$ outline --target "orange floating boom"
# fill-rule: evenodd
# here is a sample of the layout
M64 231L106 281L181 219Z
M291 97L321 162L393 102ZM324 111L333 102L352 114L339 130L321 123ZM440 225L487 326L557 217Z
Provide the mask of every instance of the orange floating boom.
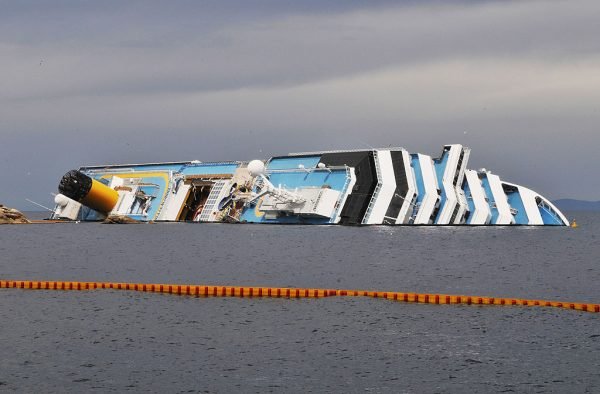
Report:
M513 306L532 306L561 308L596 313L600 313L600 304L553 301L457 295L431 294L354 290L293 288L217 286L176 284L152 284L105 282L74 282L52 281L28 281L0 280L0 288L10 288L48 290L84 290L107 289L163 293L203 297L263 297L286 298L319 298L337 296L350 296L380 298L404 302L434 304L492 305Z

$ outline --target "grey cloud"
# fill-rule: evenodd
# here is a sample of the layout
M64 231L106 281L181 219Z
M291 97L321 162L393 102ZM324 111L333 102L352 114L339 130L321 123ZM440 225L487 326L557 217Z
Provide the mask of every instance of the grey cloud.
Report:
M221 20L222 24L203 24L207 16L192 24L187 16L179 24L167 13L147 19L133 17L131 11L116 15L108 14L96 24L92 37L63 37L48 44L13 45L5 47L4 65L2 98L62 97L73 95L147 94L225 90L252 87L289 86L402 65L422 64L450 58L465 59L476 57L510 58L515 56L547 59L558 62L594 55L600 51L600 42L593 37L598 33L597 22L600 17L600 3L587 1L585 14L568 2L520 2L516 3L485 3L467 7L463 5L436 5L365 10L344 9L341 14L289 15L284 13L277 18L256 16ZM30 75L34 84L21 84L18 75ZM44 60L44 70L39 70L39 60ZM102 27L106 32L105 36L95 30Z
M269 2L250 7L246 2L179 2L149 7L142 3L54 3L56 8L41 3L18 6L9 1L0 16L0 202L23 207L25 196L46 202L63 172L83 164L197 159L204 160L252 159L295 151L394 145L436 155L443 143L460 142L473 148L471 167L488 167L508 180L525 184L552 198L567 197L598 199L600 184L581 181L582 177L593 179L600 112L599 4L584 0L575 7L569 2L410 2L401 6L386 3L296 2Z

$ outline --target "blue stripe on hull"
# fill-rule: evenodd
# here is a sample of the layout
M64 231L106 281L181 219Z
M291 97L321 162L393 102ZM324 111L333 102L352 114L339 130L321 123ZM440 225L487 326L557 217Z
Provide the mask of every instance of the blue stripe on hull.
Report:
M475 206L471 193L468 182L465 180L463 184L463 192L464 192L468 207L468 211L470 216L468 219L467 224L471 224L472 216L471 216L475 211Z
M564 224L557 214L552 211L551 208L539 207L539 211L541 215L544 225L564 225Z
M486 195L491 212L491 219L490 223L495 224L497 219L499 215L498 209L492 206L495 205L495 201L491 189L487 175L482 179L482 185Z
M411 155L411 166L414 170L415 177L417 189L417 203L421 203L426 192L425 188L421 169L418 156L416 155Z
M515 224L525 225L529 224L529 219L526 213L525 207L519 192L512 192L510 193L506 193L509 205L513 208L517 210L517 214L513 216L515 220Z

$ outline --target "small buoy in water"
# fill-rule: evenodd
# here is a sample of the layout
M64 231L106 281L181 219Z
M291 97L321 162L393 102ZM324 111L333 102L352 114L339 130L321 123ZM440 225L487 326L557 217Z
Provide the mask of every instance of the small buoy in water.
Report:
M577 228L578 226L575 220L573 220L571 224L572 229L573 228Z

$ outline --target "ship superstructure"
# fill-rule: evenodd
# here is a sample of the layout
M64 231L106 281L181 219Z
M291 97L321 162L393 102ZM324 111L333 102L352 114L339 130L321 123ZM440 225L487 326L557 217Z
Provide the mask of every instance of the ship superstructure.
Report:
M501 180L499 176L483 169L478 171L466 169L471 149L458 144L444 146L438 158L422 154L412 154L402 148L308 152L277 156L265 161L202 162L198 161L96 166L81 167L66 174L61 181L53 217L74 220L101 220L108 216L118 215L141 221L234 222L251 223L380 225L569 225L568 220L550 201L528 188Z

